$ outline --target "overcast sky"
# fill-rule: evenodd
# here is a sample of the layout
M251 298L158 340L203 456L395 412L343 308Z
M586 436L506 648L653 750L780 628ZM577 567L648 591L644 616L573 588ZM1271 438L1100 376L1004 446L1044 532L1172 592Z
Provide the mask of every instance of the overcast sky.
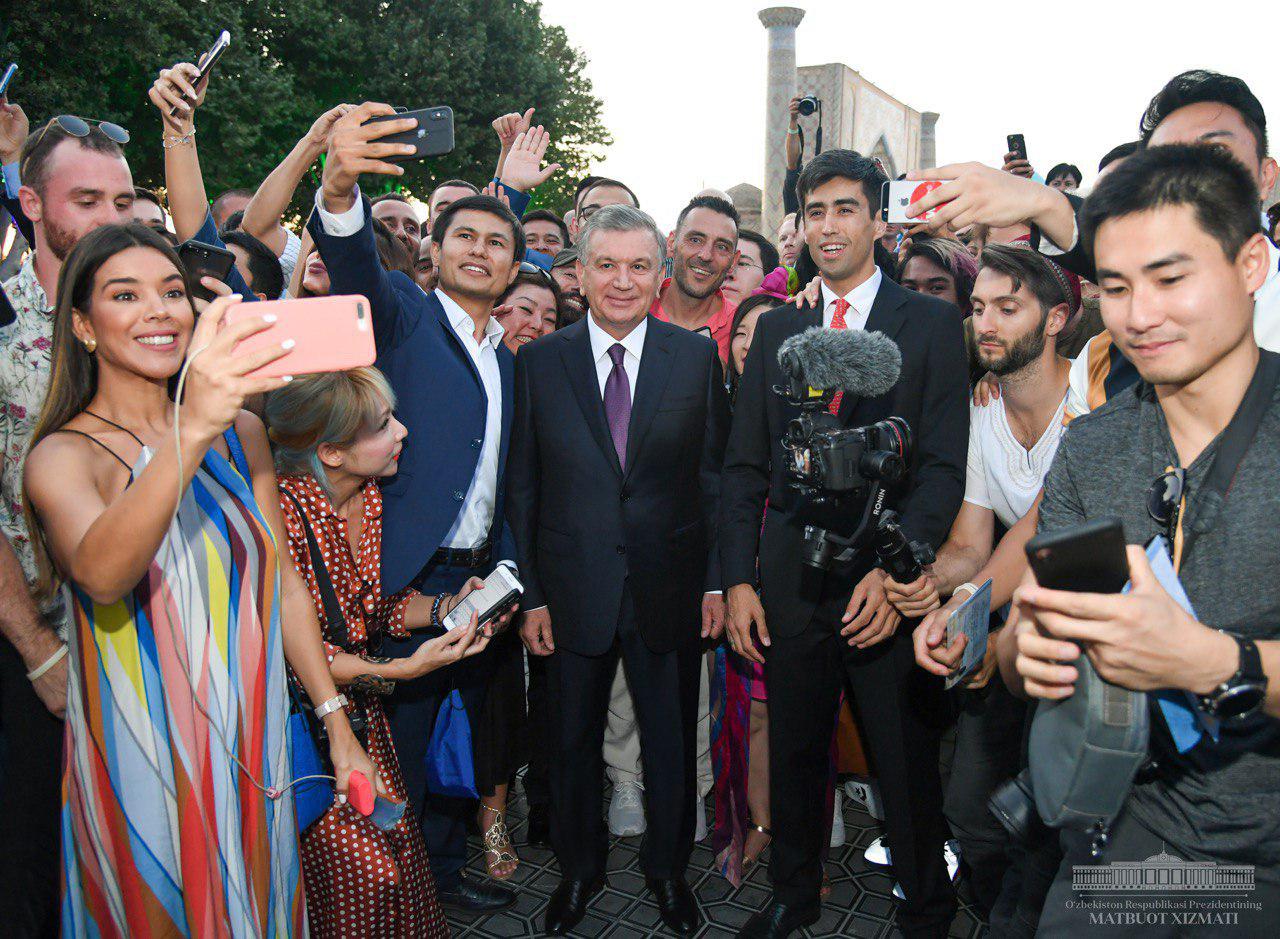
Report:
M1280 23L1271 0L1249 0L1209 4L1166 0L1154 7L1125 0L962 4L917 0L909 5L848 0L812 0L792 4L808 11L797 32L797 65L843 62L917 111L938 111L937 152L939 163L975 159L999 165L1007 133L1024 133L1031 162L1042 173L1059 161L1075 162L1091 180L1099 157L1114 145L1135 138L1138 120L1149 98L1174 74L1191 67L1209 67L1245 78L1273 118L1272 137L1280 133ZM741 181L762 184L766 34L756 15L765 4L748 0L543 0L543 18L565 27L572 42L591 59L587 69L615 142L595 171L626 180L665 230L691 194L707 185L725 189Z

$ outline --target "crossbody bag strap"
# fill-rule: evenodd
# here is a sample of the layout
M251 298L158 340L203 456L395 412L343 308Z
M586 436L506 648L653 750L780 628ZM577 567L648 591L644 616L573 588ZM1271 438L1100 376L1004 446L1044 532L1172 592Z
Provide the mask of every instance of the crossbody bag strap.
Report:
M1260 349L1260 358L1254 375L1237 410L1224 431L1216 455L1198 495L1199 507L1185 537L1183 548L1184 558L1196 536L1213 526L1240 467L1274 398L1277 382L1280 378L1280 354Z
M300 503L291 493L285 491L285 495L293 502L298 511L298 516L306 537L311 564L324 609L325 621L324 637L327 642L345 648L348 641L348 632L345 617L314 534Z

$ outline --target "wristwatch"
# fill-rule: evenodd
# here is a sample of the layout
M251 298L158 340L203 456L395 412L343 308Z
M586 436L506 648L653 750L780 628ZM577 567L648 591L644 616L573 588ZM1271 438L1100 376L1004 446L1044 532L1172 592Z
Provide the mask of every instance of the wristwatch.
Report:
M347 698L344 694L340 693L313 709L316 719L322 719L329 714L341 710L349 703Z
M1236 673L1207 695L1199 697L1200 708L1205 714L1223 721L1238 721L1250 716L1259 710L1265 701L1268 682L1256 644L1248 638L1231 635L1239 647L1239 666Z

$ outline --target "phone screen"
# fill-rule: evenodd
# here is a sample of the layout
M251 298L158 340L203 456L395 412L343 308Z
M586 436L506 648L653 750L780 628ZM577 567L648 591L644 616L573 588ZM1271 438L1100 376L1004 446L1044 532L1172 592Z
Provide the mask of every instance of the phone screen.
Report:
M483 587L472 592L462 599L443 621L449 630L464 627L470 623L473 614L478 617L479 625L483 626L498 613L502 612L500 605L514 593L518 598L521 586L504 568L499 567L486 579Z

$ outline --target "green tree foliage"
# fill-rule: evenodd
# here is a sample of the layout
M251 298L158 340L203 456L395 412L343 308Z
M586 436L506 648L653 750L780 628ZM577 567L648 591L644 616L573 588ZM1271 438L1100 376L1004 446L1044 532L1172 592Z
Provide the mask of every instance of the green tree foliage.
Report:
M456 151L443 158L407 164L398 186L424 198L434 181L460 176L481 185L491 176L498 146L489 122L500 114L536 106L535 120L551 129L554 144L546 157L565 169L537 191L537 203L562 211L569 207L574 184L612 141L601 120L601 104L584 73L586 61L560 27L544 23L535 0L105 0L13 0L0 27L0 69L13 60L21 67L9 94L31 117L33 131L51 117L64 112L121 123L133 134L127 152L138 184L163 185L160 119L145 94L160 69L180 60L194 61L224 27L232 33L232 45L215 69L207 99L197 118L201 159L210 195L231 187L255 188L322 111L339 103L379 100L408 109L448 104L455 110ZM312 191L302 191L295 204L305 206ZM371 192L386 183L370 179Z

